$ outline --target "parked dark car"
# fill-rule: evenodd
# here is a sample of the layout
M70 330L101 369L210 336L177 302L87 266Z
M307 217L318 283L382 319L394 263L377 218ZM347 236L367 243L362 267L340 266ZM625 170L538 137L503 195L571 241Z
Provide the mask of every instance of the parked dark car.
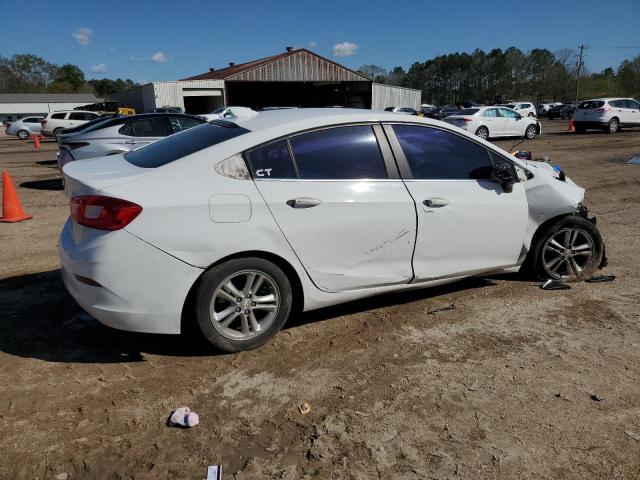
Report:
M453 105L448 105L444 106L441 106L429 112L425 112L424 116L430 118L441 120L446 117L450 115L454 115L459 114L461 110L457 106Z
M152 109L152 113L177 113L179 114L184 113L182 107L166 106L162 107L159 107Z
M576 105L572 104L566 104L568 105L564 105L560 112L560 115L562 119L569 119L573 118L574 113L576 109Z
M573 111L576 107L572 104L563 104L559 105L554 105L550 107L546 114L547 118L551 119L560 118L568 118L566 112L564 117L563 114L563 109L570 107L573 107Z

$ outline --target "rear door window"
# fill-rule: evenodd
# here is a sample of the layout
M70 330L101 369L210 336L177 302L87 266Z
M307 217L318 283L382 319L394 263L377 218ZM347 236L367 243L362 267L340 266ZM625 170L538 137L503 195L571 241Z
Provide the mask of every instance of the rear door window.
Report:
M69 116L69 120L76 120L87 121L92 120L97 117L96 115L88 113L82 112L71 112Z
M162 139L144 147L125 154L125 159L132 164L144 168L157 168L184 157L249 132L250 131L230 122L216 121L201 125Z
M276 142L260 147L251 151L246 154L253 178L258 179L290 179L297 178L296 172L291 158L288 144L284 139Z
M55 119L65 119L66 115L66 113L57 113L50 116L52 117L50 118Z
M359 125L325 129L302 134L290 138L290 144L300 178L305 179L378 179L387 178L386 167L375 135L371 125Z
M488 152L484 147L453 133L435 128L412 125L392 125L410 168L414 179L429 180L475 180L491 178L492 166Z
M163 116L161 117L150 117L134 119L123 128L120 133L130 136L139 137L164 137L172 134L173 132L168 117Z
M586 102L582 102L578 105L578 109L588 110L600 108L604 105L604 101L584 101Z

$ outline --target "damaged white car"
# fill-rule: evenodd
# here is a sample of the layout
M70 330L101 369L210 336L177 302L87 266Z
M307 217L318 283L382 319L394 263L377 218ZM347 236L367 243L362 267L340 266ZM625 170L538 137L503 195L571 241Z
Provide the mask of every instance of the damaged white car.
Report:
M509 269L523 269L542 279L583 280L606 262L602 238L582 205L584 190L546 163L518 160L490 143L436 120L373 111L337 109L273 110L235 121L217 120L171 136L133 152L69 164L64 167L65 190L71 201L71 214L61 234L59 250L66 287L80 305L106 325L130 331L178 334L192 320L211 343L225 351L246 350L263 344L281 328L293 312L306 311L378 294L442 284L470 276Z

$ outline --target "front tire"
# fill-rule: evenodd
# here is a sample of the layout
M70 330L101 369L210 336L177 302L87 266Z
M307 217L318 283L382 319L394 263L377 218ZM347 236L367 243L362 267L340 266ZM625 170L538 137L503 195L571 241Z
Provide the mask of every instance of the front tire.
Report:
M585 280L591 277L600 264L604 251L603 241L597 229L593 223L586 219L577 215L569 215L549 226L535 236L529 255L525 263L536 277L541 280L552 279L567 282L576 282Z
M27 130L21 129L23 130L19 130L17 133L18 138L22 140L25 140L29 138L30 134Z
M475 135L484 140L488 140L489 136L489 131L487 127L481 126L476 130Z
M608 132L613 134L618 132L620 127L618 118L612 118L608 123L607 128Z
M53 133L54 138L57 138L60 134L62 132L63 128L58 128L54 130Z
M292 291L291 284L285 273L275 264L267 260L259 258L239 258L227 261L206 272L201 279L196 298L196 318L200 331L211 344L223 351L234 352L253 349L264 344L280 330L288 318L291 311L292 301Z
M525 131L524 138L531 140L535 138L537 134L537 130L535 126L536 125L529 125L526 129Z

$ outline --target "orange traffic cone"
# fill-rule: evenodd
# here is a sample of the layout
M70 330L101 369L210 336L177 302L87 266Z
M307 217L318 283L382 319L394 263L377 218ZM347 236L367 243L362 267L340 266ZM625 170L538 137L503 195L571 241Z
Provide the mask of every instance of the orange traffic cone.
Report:
M35 133L31 135L33 136L32 137L34 142L34 146L36 149L40 149L41 145L40 144L40 139L39 134Z
M573 121L573 117L570 118L569 126L567 131L570 132L575 132L574 122Z
M11 223L18 222L33 218L33 216L25 213L23 209L9 173L7 171L3 171L2 179L3 187L2 217L0 218L0 222Z

